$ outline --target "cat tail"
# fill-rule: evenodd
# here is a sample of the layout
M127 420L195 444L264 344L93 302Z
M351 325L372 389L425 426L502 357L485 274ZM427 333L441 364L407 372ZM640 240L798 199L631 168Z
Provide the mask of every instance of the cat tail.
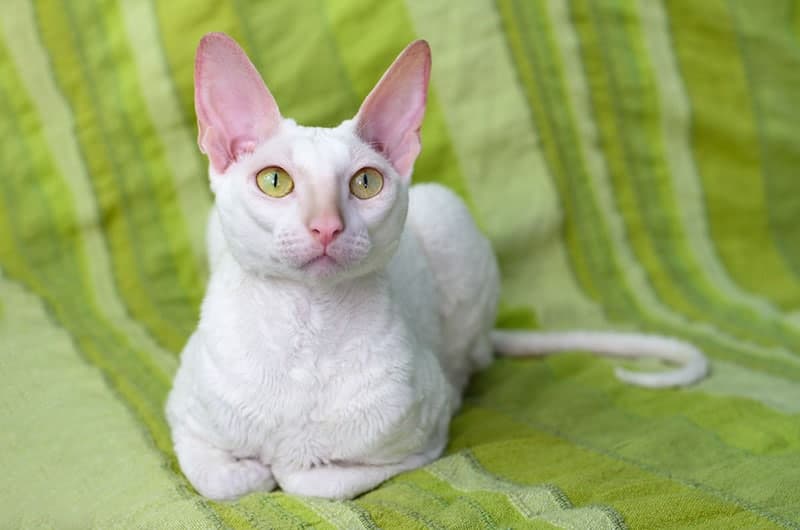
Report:
M584 351L604 356L620 358L652 358L679 365L677 369L661 372L635 372L619 368L614 369L617 378L627 383L644 387L658 388L690 385L704 378L709 370L709 362L702 352L687 342L662 336L631 333L578 331L560 332L539 332L515 330L493 330L491 337L495 351L507 356L532 356L552 354L574 351Z

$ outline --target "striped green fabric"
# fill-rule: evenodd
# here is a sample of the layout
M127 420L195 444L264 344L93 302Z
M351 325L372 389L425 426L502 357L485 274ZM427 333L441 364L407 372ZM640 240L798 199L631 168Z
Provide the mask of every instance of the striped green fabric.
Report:
M459 2L331 0L251 2L243 0L105 1L7 0L0 16L0 473L0 528L48 528L800 528L800 177L800 3L788 0L757 3L733 0L464 0ZM713 376L690 389L654 391L625 386L614 379L611 362L578 353L541 360L500 360L474 379L452 428L446 456L426 468L403 474L349 503L273 494L254 494L234 503L212 503L199 497L179 472L162 410L181 347L195 325L205 285L204 222L212 199L196 139L192 79L194 46L206 31L229 32L249 52L285 113L305 124L332 125L350 116L387 65L412 38L426 38L433 48L434 70L416 180L445 182L463 196L498 253L504 278L501 327L624 329L672 334L700 345L713 360Z

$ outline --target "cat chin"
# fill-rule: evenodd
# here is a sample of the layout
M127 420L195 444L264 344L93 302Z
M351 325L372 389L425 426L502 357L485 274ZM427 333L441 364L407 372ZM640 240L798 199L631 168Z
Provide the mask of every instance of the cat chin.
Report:
M300 267L300 270L304 271L305 273L314 277L325 278L331 277L342 270L342 265L329 255L321 255L312 259Z
M309 285L326 286L330 286L345 282L356 280L361 277L368 276L376 271L371 263L365 263L361 262L356 264L338 260L329 256L325 255L317 257L294 270L300 274L293 279L299 280Z

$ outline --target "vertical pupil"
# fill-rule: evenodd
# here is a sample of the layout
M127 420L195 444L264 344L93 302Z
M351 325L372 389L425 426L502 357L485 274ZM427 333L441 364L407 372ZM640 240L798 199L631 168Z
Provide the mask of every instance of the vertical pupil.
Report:
M362 176L363 186L366 190L367 189L369 185L368 176L365 172Z
M277 188L278 184L278 174L277 172L273 172L272 175L272 184L274 188Z

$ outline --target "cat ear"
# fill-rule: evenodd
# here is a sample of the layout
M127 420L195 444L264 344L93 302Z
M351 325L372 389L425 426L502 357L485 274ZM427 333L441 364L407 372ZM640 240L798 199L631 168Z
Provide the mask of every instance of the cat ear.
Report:
M355 119L356 133L360 138L386 157L401 176L409 177L415 160L420 151L420 131L425 109L431 65L431 55L428 43L423 40L417 40L409 45L396 59L364 101Z
M202 152L206 153L214 169L220 174L243 153L252 151L256 145L268 137L280 123L281 117L276 103L259 74L245 53L232 38L222 33L209 33L202 38L197 49L194 77L195 87L195 106L198 122L198 143Z

